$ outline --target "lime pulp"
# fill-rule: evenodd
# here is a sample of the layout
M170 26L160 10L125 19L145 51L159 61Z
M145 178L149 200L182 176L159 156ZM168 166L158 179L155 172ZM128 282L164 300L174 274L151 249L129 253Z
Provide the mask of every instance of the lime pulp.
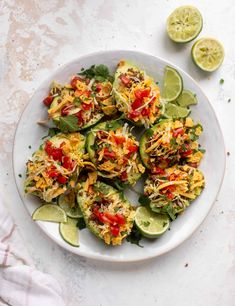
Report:
M65 212L60 207L55 204L46 204L41 206L35 210L32 216L33 220L47 221L52 222L67 222L67 217Z

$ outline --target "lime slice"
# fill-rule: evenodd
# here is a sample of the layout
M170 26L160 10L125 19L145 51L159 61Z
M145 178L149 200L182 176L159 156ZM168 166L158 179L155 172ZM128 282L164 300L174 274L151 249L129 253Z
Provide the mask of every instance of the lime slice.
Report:
M67 218L66 214L63 209L60 208L60 207L55 204L46 204L41 206L35 210L32 216L33 220L47 221L54 222L67 222Z
M159 214L153 212L149 209L143 206L141 206L137 208L135 218L135 224L142 234L144 236L148 238L156 238L163 234L168 228L170 223L169 219L167 215Z
M167 32L169 36L174 42L181 43L185 43L190 41L196 38L201 31L202 29L203 24L203 20L201 14L198 9L192 6L182 6L175 9L168 18L167 21Z
M186 106L194 105L198 103L196 96L197 95L192 92L188 90L183 90L183 91L180 96L179 96L175 102L180 106L183 107L188 107Z
M180 75L177 70L171 67L167 66L165 68L164 77L163 88L163 92L162 96L163 98L166 102L170 102L176 100L179 96L181 93L183 89L183 81Z
M210 72L214 71L219 68L219 67L222 63L224 58L224 49L222 45L218 40L211 38L202 38L195 42L195 43L192 48L191 52L193 60L198 67L205 71Z
M70 218L68 216L67 222L65 223L60 223L59 228L60 233L62 238L68 243L73 246L77 247L79 246L78 235L77 221L76 219Z
M183 118L187 117L190 113L190 110L184 107L182 107L172 103L168 103L165 108L165 112L164 115L166 118L170 118L174 119L179 118Z
M65 211L66 215L72 218L78 218L82 217L82 214L80 208L77 203L76 200L75 192L73 191L69 192L71 193L61 195L58 200L58 205Z

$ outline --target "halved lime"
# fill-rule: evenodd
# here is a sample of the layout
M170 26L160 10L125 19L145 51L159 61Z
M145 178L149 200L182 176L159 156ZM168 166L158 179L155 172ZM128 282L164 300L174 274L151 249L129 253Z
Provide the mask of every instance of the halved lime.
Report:
M73 246L77 247L79 246L78 235L77 221L76 219L70 218L68 217L66 223L60 223L59 228L60 233L62 238L68 243Z
M163 115L167 118L171 118L174 119L179 118L183 118L187 117L190 113L190 109L185 108L172 103L168 103L165 108L165 111Z
M82 214L79 206L76 201L76 197L75 192L76 191L72 190L67 194L64 194L59 197L58 201L58 205L64 210L67 215L68 216L72 218L78 218L82 217Z
M198 9L192 6L191 6L185 5L187 6L182 6L175 9L170 15L167 20L167 32L169 36L174 42L181 43L185 43L190 41L196 38L201 31L202 29L203 24L203 20L201 14Z
M135 223L137 227L140 231L144 237L151 238L156 238L160 236L168 229L170 222L170 221L167 215L159 214L152 212L150 209L143 206L141 206L137 208L135 218Z
M173 67L166 66L165 68L163 86L163 92L162 97L166 102L170 102L176 100L179 96L181 93L183 89L183 82L182 78L176 69L172 68Z
M224 58L224 49L221 43L217 40L213 38L202 38L195 42L195 43L192 48L191 53L193 60L198 67L205 71L210 72L214 71L219 68L219 67L222 63Z
M63 209L61 209L58 205L54 204L46 204L41 206L35 210L32 216L33 220L47 221L54 222L67 222L67 218L66 214Z
M177 99L175 102L180 106L182 107L186 107L192 105L194 105L198 103L196 96L196 94L188 90L183 90L181 94Z

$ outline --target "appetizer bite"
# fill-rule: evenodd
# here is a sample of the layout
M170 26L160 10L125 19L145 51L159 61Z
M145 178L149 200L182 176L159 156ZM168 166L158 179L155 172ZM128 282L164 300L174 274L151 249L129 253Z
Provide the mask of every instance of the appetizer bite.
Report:
M174 220L178 214L182 212L189 206L190 202L196 199L201 193L203 189L205 184L204 177L201 171L187 165L180 166L178 165L172 166L174 167L164 169L161 174L151 175L149 177L145 182L144 193L150 200L150 207L154 212L158 213L167 214Z
M60 133L45 141L36 152L32 155L31 159L27 162L26 167L25 193L32 194L41 198L46 202L50 202L57 197L65 192L69 188L74 187L83 164L83 157L85 145L85 140L83 135L76 133L64 134Z
M98 66L93 66L86 70L82 71L79 75L72 77L70 84L63 85L53 82L51 85L49 96L44 99L44 103L48 108L48 115L63 132L73 132L85 129L97 123L105 115L109 116L115 114L116 112L115 102L112 93L112 78L109 74L108 68L102 64Z
M135 137L131 134L127 123L124 124L119 121L111 121L98 124L98 125L91 129L87 137L86 145L90 158L96 167L100 176L108 178L116 179L124 183L134 185L139 178L144 173L145 169L140 160L138 152L139 144Z
M120 61L117 70L115 74L115 80L113 86L114 91L118 110L123 112L126 118L131 121L135 124L139 125L143 125L147 128L152 125L161 116L160 92L158 87L152 78L150 77L143 71L126 61Z
M204 150L200 149L197 140L202 132L202 127L199 123L195 125L192 119L189 117L185 119L169 119L161 121L145 132L140 141L140 153L142 161L146 167L150 169L152 173L161 174L162 169L169 167L177 163L183 164L187 163L193 167L197 167L202 159Z
M77 194L77 201L80 207L86 224L93 234L102 239L107 244L120 245L125 237L130 233L133 226L135 211L134 209L124 196L124 195L114 188L101 182L97 181L94 185L89 185L85 186L83 182Z

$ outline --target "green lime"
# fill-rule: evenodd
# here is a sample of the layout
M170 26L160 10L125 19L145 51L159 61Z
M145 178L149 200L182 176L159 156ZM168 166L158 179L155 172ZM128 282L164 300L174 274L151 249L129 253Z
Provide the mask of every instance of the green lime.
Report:
M181 94L177 99L175 102L180 106L182 107L186 107L192 105L194 105L198 103L196 96L197 95L192 92L188 90L183 90Z
M60 208L60 207L55 204L46 204L41 206L35 210L32 216L33 220L47 221L54 222L67 222L67 218L66 214L63 209Z
M205 71L210 72L214 71L219 68L219 67L222 63L224 59L224 49L221 43L217 40L213 38L202 38L195 42L195 43L192 48L191 52L193 60L198 67Z
M163 86L163 92L162 96L163 98L166 102L170 102L176 100L179 96L181 93L183 89L183 82L182 78L176 69L172 68L173 67L166 66L165 68Z
M68 194L64 194L59 197L58 201L58 205L64 210L67 215L68 216L72 218L78 218L82 217L82 214L79 206L76 201L76 198L75 191L71 190Z
M137 208L135 218L135 224L142 234L144 236L148 238L156 238L163 234L168 228L170 223L169 219L167 215L159 214L153 212L149 209L143 206L141 206Z
M182 107L172 103L168 103L165 108L165 112L164 115L166 118L170 118L174 119L179 118L183 118L187 117L190 113L190 110L184 107Z
M167 20L167 32L169 36L174 42L181 43L185 43L190 41L196 38L201 31L202 29L203 24L203 20L201 14L198 9L192 6L191 6L185 5L187 6L182 6L175 9L170 15Z
M69 218L68 216L66 223L60 223L59 228L60 233L62 238L68 243L73 246L77 247L79 246L78 235L77 220L72 218Z

